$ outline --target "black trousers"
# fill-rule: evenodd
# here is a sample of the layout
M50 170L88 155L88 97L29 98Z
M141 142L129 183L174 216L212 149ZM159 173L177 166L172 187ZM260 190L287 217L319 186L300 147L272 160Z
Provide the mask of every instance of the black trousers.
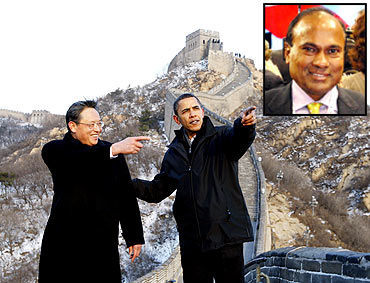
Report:
M244 266L243 253L243 244L236 244L223 247L219 249L206 252L192 253L181 251L181 262L183 270L183 279L184 283L213 283L214 278L216 283L244 283L243 266Z

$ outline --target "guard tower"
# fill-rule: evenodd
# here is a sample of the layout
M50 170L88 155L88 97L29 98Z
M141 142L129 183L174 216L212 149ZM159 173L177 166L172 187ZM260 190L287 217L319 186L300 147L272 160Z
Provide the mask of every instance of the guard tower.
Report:
M222 42L220 42L219 32L207 30L200 29L186 36L185 57L185 63L196 62L208 57L209 50L223 50Z
M200 29L186 36L186 43L182 50L173 58L168 67L168 72L179 66L183 66L189 63L193 62L197 62L208 57L210 49L211 50L223 51L223 44L220 40L219 36L219 32L207 30Z

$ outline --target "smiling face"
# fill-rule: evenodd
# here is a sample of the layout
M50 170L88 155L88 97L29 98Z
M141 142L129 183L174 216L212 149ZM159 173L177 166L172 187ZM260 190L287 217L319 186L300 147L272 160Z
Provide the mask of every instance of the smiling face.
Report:
M286 61L289 65L290 75L303 90L315 100L319 100L323 96L331 89L339 83L343 72L344 62L345 36L343 29L337 19L325 12L318 12L304 17L294 26L292 46L286 43L285 50Z
M187 133L190 138L194 137L199 130L200 130L203 123L204 111L201 107L196 98L192 97L188 97L179 101L177 111L178 115L174 115L173 117L176 123L183 126Z
M85 108L80 114L79 118L80 118L78 122L70 121L68 125L71 131L72 136L83 144L90 146L96 145L98 143L98 139L102 131L101 127L95 124L91 130L88 124L92 124L95 123L100 122L100 117L97 111L93 108Z

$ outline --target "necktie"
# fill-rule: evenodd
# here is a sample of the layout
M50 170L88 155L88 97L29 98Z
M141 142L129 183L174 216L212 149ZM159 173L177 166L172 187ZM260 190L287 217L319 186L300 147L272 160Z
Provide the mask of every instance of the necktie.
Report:
M320 108L322 104L323 103L314 102L309 104L308 103L307 107L311 115L312 114L319 114L320 112Z

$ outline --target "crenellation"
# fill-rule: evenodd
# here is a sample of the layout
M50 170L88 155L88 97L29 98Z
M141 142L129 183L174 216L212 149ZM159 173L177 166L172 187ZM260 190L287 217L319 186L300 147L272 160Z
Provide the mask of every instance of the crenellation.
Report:
M223 44L220 40L219 33L220 32L208 30L200 29L186 36L185 47L174 57L170 63L168 68L168 72L169 72L177 67L185 65L192 62L196 62L208 58L209 52L213 50L223 51Z
M17 111L10 110L4 109L0 109L0 117L11 118L18 120L20 120L24 122L28 122L28 118L30 114L25 113Z
M260 254L257 257L265 258L267 260L262 264L261 271L268 275L271 282L305 282L309 283L324 282L336 283L341 282L369 282L370 276L370 254L334 248L288 247L270 251ZM251 273L253 274L255 266L248 266L245 276L245 283L251 283L256 281L252 279ZM354 256L359 260L353 261ZM292 261L297 261L296 265ZM275 263L284 263L283 265Z
M42 110L34 110L30 113L25 113L18 111L4 109L0 109L0 117L11 118L22 121L23 122L28 122L28 123L41 125L50 120L50 118L54 116L54 115L49 112L50 111Z
M29 119L29 122L33 124L40 124L40 125L49 120L52 115L49 111L43 110L33 110Z

